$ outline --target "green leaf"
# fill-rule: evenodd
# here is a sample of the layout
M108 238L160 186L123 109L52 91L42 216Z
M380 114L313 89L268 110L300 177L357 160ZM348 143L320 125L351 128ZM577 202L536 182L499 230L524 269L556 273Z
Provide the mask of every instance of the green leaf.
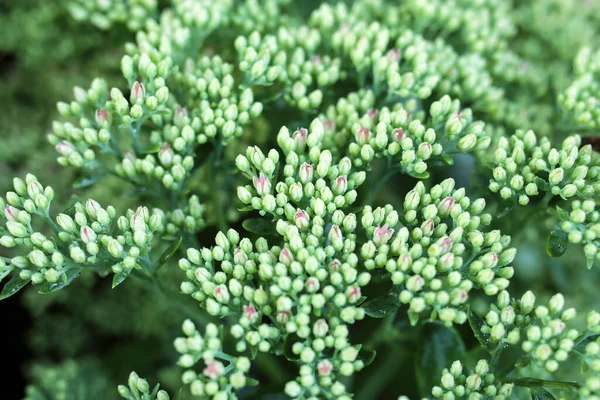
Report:
M492 354L496 348L496 344L492 342L489 334L486 334L481 331L481 327L485 324L484 319L480 315L469 309L467 313L468 319L469 324L475 336L481 345L488 353Z
M168 261L171 259L171 258L176 252L180 246L184 238L180 237L172 243L162 254L155 264L153 268L154 273Z
M46 282L42 285L38 293L43 294L47 294L55 292L67 286L79 275L83 268L78 266L79 267L74 267L69 269L64 272L66 273L62 275L60 280L54 283Z
M454 328L450 328L438 322L424 324L420 336L420 341L416 359L416 379L421 397L430 397L432 388L440 382L442 370L451 366L454 361L459 360L464 360L466 352L464 343Z
M246 231L262 236L272 236L276 235L275 223L265 218L251 218L243 221L242 225Z
M565 210L558 206L556 206L556 210L559 218L562 220L569 220L570 218L570 217L569 213Z
M520 357L515 364L515 365L517 368L521 368L525 367L529 365L533 359L530 355L525 355L521 357Z
M547 239L546 246L546 250L548 255L552 257L560 257L566 252L568 243L567 233L562 230L559 223L552 230L550 234Z
M132 270L130 269L125 268L119 273L114 275L112 283L112 287L113 289L117 286L121 284L128 276L130 274Z
M2 291L0 294L0 300L3 300L15 294L16 293L29 283L29 280L22 280L17 274L12 277L4 286Z
M428 171L425 171L421 173L418 173L414 171L407 171L407 174L412 177L419 179L425 179L429 178L430 175Z
M142 150L142 154L151 154L156 153L160 151L162 144L160 143L156 143L158 144L150 144L143 148Z
M286 358L287 360L292 361L296 361L299 359L299 355L296 355L292 350L293 345L301 339L296 335L294 334L288 334L285 339L284 341L283 350L283 354Z
M556 400L555 396L550 393L550 392L543 388L535 387L537 388L530 388L530 391L532 400Z
M365 367L369 365L375 360L376 356L376 351L367 349L361 347L357 358L363 361Z
M375 298L364 303L362 307L367 315L374 318L382 318L392 314L397 311L401 304L397 296L391 294L387 294L387 295L380 297Z
M93 173L90 175L85 177L81 177L78 179L73 183L73 187L77 189L82 188L88 187L94 184L104 177L106 173L95 172L97 173Z

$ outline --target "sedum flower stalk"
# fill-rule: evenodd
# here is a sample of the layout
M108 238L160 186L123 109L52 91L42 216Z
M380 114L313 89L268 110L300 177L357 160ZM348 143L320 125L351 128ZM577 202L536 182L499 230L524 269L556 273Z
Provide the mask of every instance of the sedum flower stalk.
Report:
M551 0L509 3L498 0L321 1L64 0L63 16L98 35L120 36L116 74L92 77L59 102L47 138L57 163L81 198L39 183L58 182L37 165L24 179L15 178L0 202L0 264L1 300L30 284L42 295L22 294L34 317L32 345L44 359L60 359L57 363L35 362L25 399L123 398L132 400L205 399L445 399L577 398L600 399L600 320L598 291L600 160L596 138L598 75L597 6ZM540 18L556 29L557 40ZM562 23L563 14L577 23Z

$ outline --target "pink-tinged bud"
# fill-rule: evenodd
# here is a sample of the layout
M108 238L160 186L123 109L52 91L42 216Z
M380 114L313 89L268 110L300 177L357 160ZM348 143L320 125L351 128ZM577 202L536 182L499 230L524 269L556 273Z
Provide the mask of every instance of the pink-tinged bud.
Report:
M372 135L371 131L368 128L362 127L357 130L357 131L355 135L356 142L361 146L369 143L370 140Z
M307 229L310 223L310 218L307 212L303 210L298 210L300 211L297 211L294 217L295 223L298 228L302 230Z
M44 190L43 186L37 181L33 180L27 184L27 191L30 197L33 199L39 194L43 194Z
M422 225L421 224L421 229L424 235L427 236L431 236L435 228L435 224L433 220L429 219L429 220L424 221Z
M74 145L69 142L65 140L59 142L55 147L58 153L62 155L63 156L67 157L73 153L76 149Z
M393 62L398 62L400 59L400 53L399 49L395 48L389 50L387 54L388 59Z
M243 265L248 261L248 257L246 253L240 248L236 248L234 251L234 257L233 257L235 265Z
M299 176L300 180L303 184L305 184L312 181L313 175L313 167L312 165L305 162L300 166Z
M404 271L408 270L412 263L412 258L409 253L403 253L398 259L398 264L399 270Z
M96 234L90 227L86 226L82 226L80 230L80 235L83 242L87 244L87 243L94 242L96 238Z
M136 212L131 216L130 221L130 227L131 227L133 231L145 231L146 223L145 225L144 217L140 214Z
M335 122L332 120L328 119L323 122L324 129L328 132L332 132L335 128Z
M327 332L329 331L329 327L327 323L324 319L318 319L313 326L313 333L315 337L322 337L326 336Z
M203 370L203 374L209 378L214 380L215 379L216 379L222 375L224 371L224 367L222 363L218 361L212 360L210 361L205 361L206 365L205 369Z
M256 309L253 305L244 305L243 308L243 313L246 318L252 323L255 323L258 319L259 315Z
M340 228L336 225L332 225L329 231L328 238L331 243L335 243L335 242L343 239L343 236Z
M91 218L96 219L97 217L98 211L102 209L99 203L92 199L88 199L86 203L86 211Z
M361 295L361 290L359 286L351 286L347 288L346 293L347 300L348 300L350 304L355 303L360 299Z
M144 101L145 95L146 97L146 92L145 88L143 84L137 81L135 81L131 89L130 102L133 104Z
M498 263L499 258L497 253L493 252L492 252L485 254L480 260L485 268L494 268Z
M438 211L439 215L443 217L448 215L449 214L452 207L455 203L454 197L453 199L451 196L444 198L440 203L438 207Z
M450 269L453 266L454 262L454 254L452 253L446 253L441 257L439 262L443 268L444 266L444 270Z
M187 118L187 110L185 107L177 106L174 116L174 121L175 125L183 125L185 122L185 118Z
M283 248L280 253L279 257L279 261L283 263L285 265L289 265L293 260L292 254L291 253L289 249L285 248Z
M227 286L226 286L222 284L215 288L213 294L215 298L219 303L226 304L229 302L230 298L229 292Z
M276 319L278 322L283 324L289 322L290 318L290 312L288 311L279 311L277 314Z
M317 365L317 369L320 376L328 376L332 373L333 367L332 363L328 360L321 360Z
M270 193L271 185L267 177L267 176L262 173L260 173L259 177L253 177L253 184L259 196L263 196Z
M320 64L321 62L321 57L318 55L314 55L311 57L311 61L316 64Z
M102 126L103 126L108 123L110 123L110 115L108 111L104 108L100 108L102 109L97 109L95 113L95 118L97 125Z
M13 221L11 222L17 221L18 215L20 211L17 209L9 205L7 205L4 210L5 217L6 217L8 221Z
M399 144L401 143L406 134L403 129L399 128L397 129L395 129L392 134L393 138L394 141Z
M158 152L158 157L162 165L166 167L170 167L171 166L173 161L174 153L169 144L168 143L164 143L161 147L159 153Z
M437 240L434 245L429 248L428 252L430 256L435 257L439 257L444 254L448 253L452 248L453 241L449 236L445 236Z
M210 281L211 277L210 273L207 269L202 267L203 268L197 268L194 273L195 276L198 282L202 283L205 282Z
M311 277L306 280L305 286L307 292L312 293L316 292L319 288L320 284L319 280L315 277Z
M463 115L460 111L457 111L454 115L455 119L458 121L460 121L462 119Z
M293 133L292 138L295 142L296 150L303 150L305 147L308 133L307 129L303 128L300 128Z
M379 113L379 110L378 110L374 108L370 108L369 110L368 108L367 115L374 121L376 121Z
M333 190L334 194L339 195L344 194L348 188L348 184L347 177L343 175L336 178L333 183Z
M329 264L329 270L331 273L339 271L341 264L341 263L339 260L335 259Z
M377 227L374 232L373 237L373 242L377 245L383 245L387 243L391 238L393 236L394 230L394 229L389 228L387 224L386 224L382 226L377 226Z

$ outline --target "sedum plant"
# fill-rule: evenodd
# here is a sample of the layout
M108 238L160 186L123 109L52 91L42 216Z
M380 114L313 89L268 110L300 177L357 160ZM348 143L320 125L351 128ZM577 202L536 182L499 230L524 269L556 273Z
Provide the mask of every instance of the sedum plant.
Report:
M131 32L119 65L121 78L98 77L57 104L58 113L47 134L59 165L75 174L77 194L59 193L33 173L19 174L2 199L0 276L3 300L28 286L24 299L35 318L30 341L41 357L31 368L25 399L218 399L510 399L600 399L600 320L598 291L600 160L592 133L598 118L594 96L599 84L596 48L597 7L592 4L557 11L543 1L409 1L359 0L352 2L235 1L67 1L63 7L73 21L90 29ZM562 37L545 52L540 50L550 34L546 25L529 19L540 14ZM578 26L561 24L560 15L572 15Z

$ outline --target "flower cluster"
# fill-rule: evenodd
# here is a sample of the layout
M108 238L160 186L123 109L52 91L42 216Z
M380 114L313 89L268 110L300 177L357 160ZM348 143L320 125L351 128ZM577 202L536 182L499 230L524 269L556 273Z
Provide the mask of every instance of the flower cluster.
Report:
M120 396L127 400L170 400L169 394L163 390L159 390L160 386L158 383L154 388L150 387L146 379L140 378L135 372L131 372L128 379L128 386L122 385L118 385L118 392Z
M223 352L220 336L220 330L215 324L209 323L205 328L205 333L201 334L191 320L186 320L183 324L184 337L177 338L174 343L176 349L181 355L178 362L180 366L187 369L182 376L183 383L190 385L191 395L216 400L237 399L235 392L251 384L251 379L246 376L250 368L250 360L245 357L232 357ZM197 372L193 369L199 362L201 371Z
M79 22L88 22L100 29L105 30L109 29L114 25L121 24L125 24L128 29L135 32L141 29L145 26L147 19L156 17L158 10L158 0L94 0L90 1L80 0L71 0L68 6L69 11L73 19Z
M532 198L540 194L547 194L546 202L553 196L559 196L564 199L569 199L573 197L586 198L594 197L600 190L596 179L600 171L599 158L593 151L590 145L581 147L581 138L576 135L566 138L560 147L553 147L551 142L545 137L537 137L533 131L519 130L509 138L500 137L493 158L493 177L490 181L489 187L492 192L499 193L503 200L516 199L520 205L527 205Z
M598 240L600 233L600 213L595 210L595 200L586 200L582 201L576 200L571 203L571 211L569 212L557 207L560 220L560 229L567 234L567 238L569 242L577 244L582 244L587 261L588 268L591 268L600 255L598 251L600 244Z
M409 315L415 324L422 313L430 312L429 318L437 318L448 324L466 322L466 314L462 309L468 298L468 293L474 288L482 288L486 294L493 295L506 288L514 272L510 265L516 255L516 249L509 247L510 238L496 230L485 231L485 225L489 224L491 216L483 212L486 203L482 198L472 201L466 196L464 189L454 189L454 180L448 179L426 191L421 182L405 196L404 213L399 219L398 213L389 206L373 210L367 205L360 221L371 239L361 246L361 256L367 269L382 268L389 272L392 283L398 287L400 302L410 305ZM396 235L394 227L401 221Z
M0 275L2 279L12 273L13 278L4 289L7 295L11 295L30 281L34 284L44 284L41 290L45 292L52 292L68 285L87 266L104 275L111 270L116 275L112 285L120 284L135 267L140 268L140 263L146 268L151 268L148 256L153 240L153 233L164 229L161 216L157 213L150 215L146 207L141 207L134 211L129 209L125 216L116 217L116 210L110 206L104 209L95 201L91 199L84 204L77 202L65 213L60 213L54 219L49 215L50 203L54 196L52 188L42 186L33 175L28 174L25 181L18 178L14 180L14 192L6 193L6 203L2 199L4 227L0 228L2 246L27 252L10 258L4 256L0 260ZM31 222L33 215L50 226L55 236L49 237L35 229Z
M463 371L463 367L460 361L455 361L449 369L447 368L442 371L441 382L441 386L435 386L432 390L432 394L434 398L446 399L463 398L471 400L477 400L489 398L500 400L506 400L510 398L514 385L509 383L503 383L499 381L490 369L489 363L485 360L479 360L476 366L468 375Z

